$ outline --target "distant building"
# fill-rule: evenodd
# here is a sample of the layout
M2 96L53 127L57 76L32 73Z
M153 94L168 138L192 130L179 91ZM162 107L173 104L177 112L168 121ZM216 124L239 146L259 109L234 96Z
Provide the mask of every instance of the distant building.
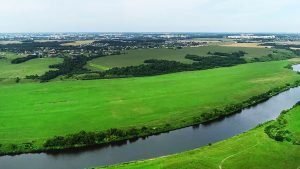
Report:
M275 39L276 37L275 35L263 36L249 35L239 35L237 36L229 36L226 38L233 39Z

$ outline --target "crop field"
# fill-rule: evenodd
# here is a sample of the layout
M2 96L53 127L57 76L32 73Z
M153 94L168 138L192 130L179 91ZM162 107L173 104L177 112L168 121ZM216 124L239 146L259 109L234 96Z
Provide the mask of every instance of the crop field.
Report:
M271 48L269 47L263 46L259 46L259 43L233 43L229 44L221 45L222 46L233 47L237 47L252 48Z
M19 44L23 42L19 41L0 41L0 45L14 44Z
M76 41L68 43L61 44L64 46L78 46L88 44L90 44L94 42L94 40L84 40L80 41Z
M263 129L271 123L267 123L262 126L224 141L219 142L215 144L194 150L169 156L143 161L135 162L108 167L106 169L136 169L140 168L147 169L166 169L164 168L173 169L183 168L190 169L234 169L248 168L265 169L265 168L272 169L281 169L285 168L292 169L297 169L300 165L300 146L287 142L278 142L268 137L268 136ZM287 120L289 131L299 134L300 108L299 106L287 113Z
M256 48L240 47L235 47L213 46L204 46L202 47L192 47L180 49L168 49L164 48L154 49L142 49L132 50L126 51L126 54L118 55L114 55L98 58L93 60L89 62L89 66L100 70L107 69L115 67L122 67L143 64L144 60L151 59L158 59L171 60L178 61L184 63L192 63L193 61L184 58L188 54L192 54L202 56L208 56L208 52L221 52L230 53L240 51L240 50L249 53L245 55L245 60L250 60L254 58L259 58L271 54L275 56L290 55L295 55L291 51L283 50L276 50L278 53L274 53L275 49Z
M13 79L19 77L19 78L23 78L27 75L36 75L34 74L40 75L49 70L50 70L48 66L54 64L59 63L63 60L59 58L42 58L30 60L26 62L18 64L11 64L12 59L21 57L24 55L19 55L12 53L0 53L0 56L4 56L6 58L0 59L0 79Z
M222 45L230 43L233 43L234 41L235 40L224 38L192 38L194 39L180 40L180 42L204 42L208 44L206 45Z
M300 50L300 48L291 48L289 49L296 50Z
M112 128L125 128L133 126L150 126L154 127L168 123L172 124L176 127L187 123L189 119L204 112L208 112L215 108L222 108L229 104L239 103L253 96L261 94L276 87L283 86L287 83L291 83L300 79L298 74L284 67L290 63L289 61L274 61L276 62L255 63L240 65L232 67L212 69L201 71L184 72L158 76L149 77L103 80L79 81L57 81L46 83L38 83L0 84L0 97L5 99L0 99L0 144L19 144L35 140L38 145L50 137L78 132L82 130L89 131L100 131Z
M291 45L289 44L294 45L300 45L300 41L275 41L275 43L280 44L288 44Z

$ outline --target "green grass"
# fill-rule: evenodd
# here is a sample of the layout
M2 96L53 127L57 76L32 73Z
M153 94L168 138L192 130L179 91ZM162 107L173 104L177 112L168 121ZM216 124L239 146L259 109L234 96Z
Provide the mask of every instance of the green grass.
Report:
M38 141L39 144L48 138L58 135L64 135L81 131L81 130L92 131L100 131L112 128L124 128L134 126L152 126L163 125L167 123L173 124L179 126L187 123L187 120L204 112L208 112L215 108L224 108L227 104L239 103L255 95L261 94L275 87L282 86L300 79L300 76L291 70L283 68L291 62L287 61L246 64L232 67L213 69L202 71L185 72L151 77L119 79L84 81L58 81L46 83L0 84L0 97L5 99L0 99L0 144L8 144L12 143L17 144L32 141Z
M48 66L54 64L56 64L62 62L62 58L42 58L30 60L26 62L18 64L11 64L11 60L15 58L22 57L25 55L19 55L12 53L2 53L2 56L6 57L6 59L0 59L0 79L3 80L11 79L15 79L16 77L23 78L27 75L33 75L38 74L36 75L41 75L47 71L50 70Z
M222 141L212 145L186 152L181 153L174 155L143 161L135 162L108 167L106 169L136 169L140 168L147 169L199 169L197 168L206 169L239 169L243 168L254 169L298 169L300 166L300 145L294 145L288 142L277 142L266 135L264 131L265 127L273 123L271 122L247 132L224 141ZM288 121L288 127L291 132L296 133L300 132L300 105L287 113L285 117Z
M245 55L246 60L250 60L252 58L266 56L269 54L273 54L275 56L289 55L293 55L292 52L285 50L278 50L277 49L278 53L273 53L274 49L256 48L247 48L235 47L213 46L205 46L201 47L196 47L192 48L192 47L180 49L168 49L164 48L154 49L142 49L132 50L126 51L126 54L118 55L114 55L98 58L93 60L89 62L90 67L97 68L95 65L99 65L98 69L103 70L102 68L122 67L127 66L138 65L143 64L144 60L151 59L156 59L173 60L178 61L184 63L192 63L192 61L188 59L185 59L186 54L193 54L201 56L208 56L208 51L215 52L222 52L229 53L236 52L240 50L247 52L246 57Z
M0 52L0 56L4 57L9 60L11 61L13 59L21 57L25 57L27 55L21 54L20 54L9 52Z
M292 133L296 138L296 139L300 141L300 106L297 106L297 107L293 109L288 113L285 115L285 119L287 119L288 123L287 127L286 128L287 130L292 132Z

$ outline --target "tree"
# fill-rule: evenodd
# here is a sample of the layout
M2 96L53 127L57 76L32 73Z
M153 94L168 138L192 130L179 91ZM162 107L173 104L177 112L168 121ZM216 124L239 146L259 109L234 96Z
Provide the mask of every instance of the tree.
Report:
M17 83L19 83L21 79L18 77L17 77L15 81Z

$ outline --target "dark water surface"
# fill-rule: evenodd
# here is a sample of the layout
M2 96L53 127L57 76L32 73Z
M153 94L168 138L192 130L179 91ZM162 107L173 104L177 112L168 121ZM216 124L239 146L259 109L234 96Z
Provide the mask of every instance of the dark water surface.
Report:
M293 107L300 99L300 86L281 93L262 103L252 107L242 110L242 112L207 124L202 124L196 127L189 127L154 136L151 136L145 139L139 139L134 142L127 141L121 145L113 145L74 152L54 154L39 153L37 154L26 154L14 156L4 156L0 157L0 169L81 169L96 166L110 165L118 163L144 159L167 155L197 148L212 143L226 139L255 127L259 124L276 118L282 111ZM300 65L296 65L292 68L296 71L300 71Z

